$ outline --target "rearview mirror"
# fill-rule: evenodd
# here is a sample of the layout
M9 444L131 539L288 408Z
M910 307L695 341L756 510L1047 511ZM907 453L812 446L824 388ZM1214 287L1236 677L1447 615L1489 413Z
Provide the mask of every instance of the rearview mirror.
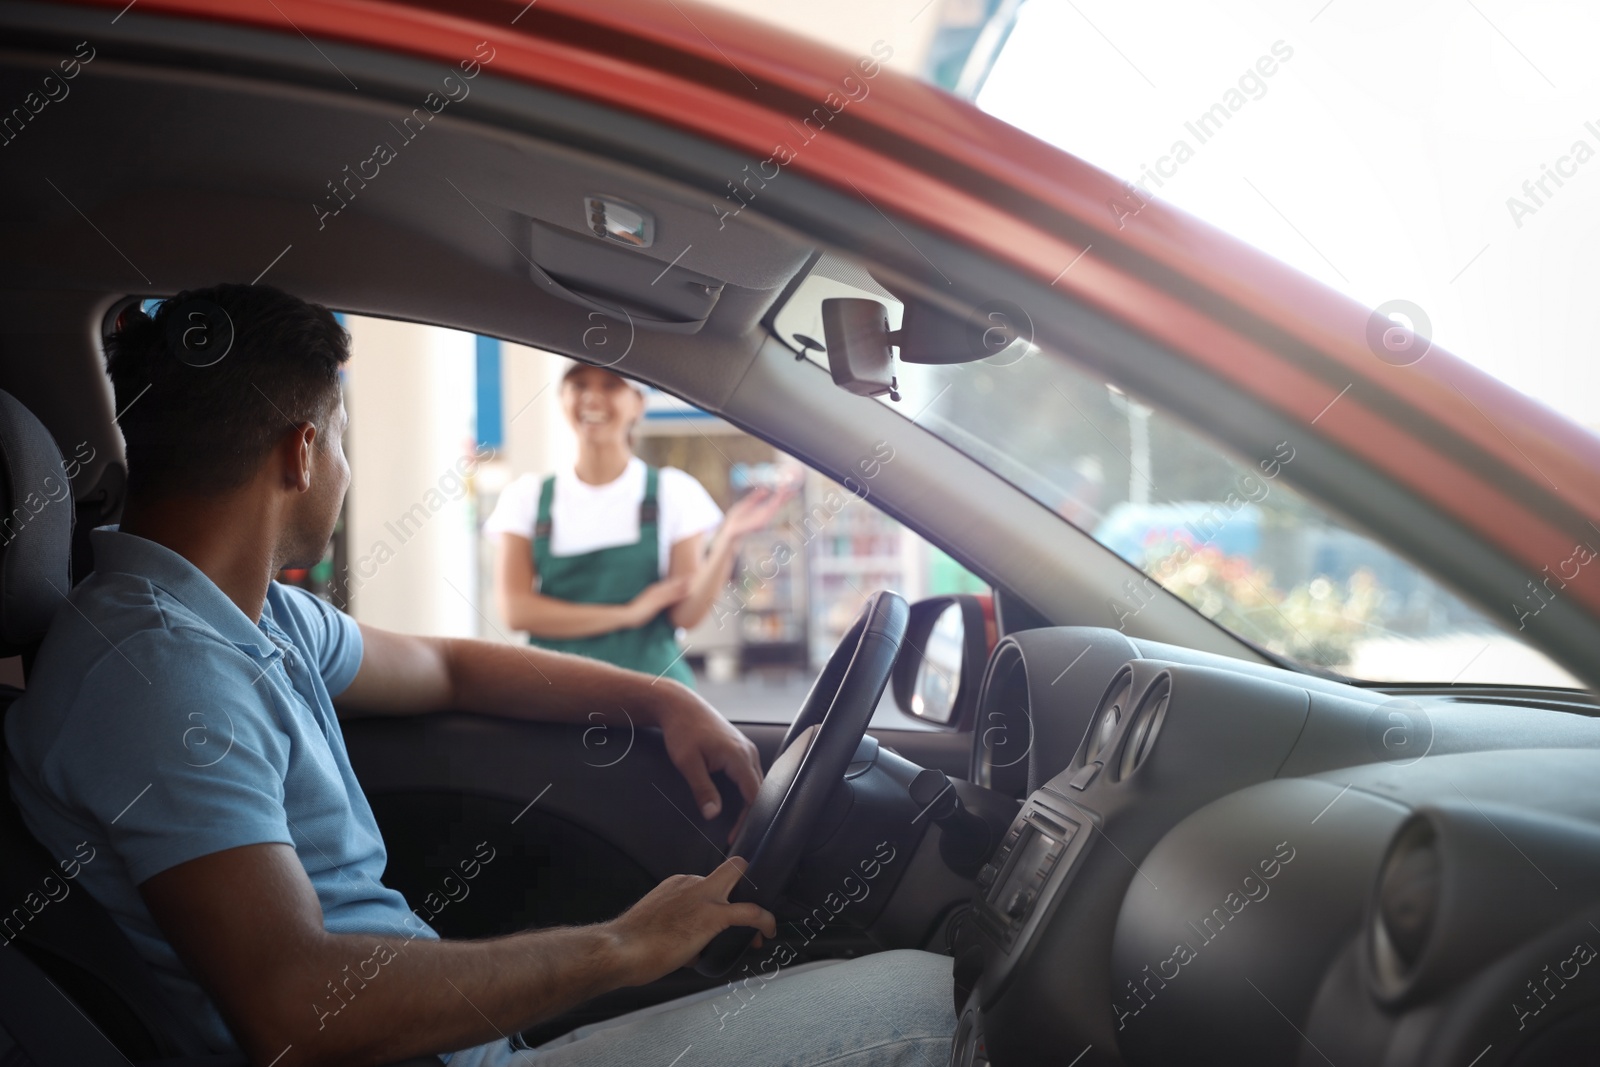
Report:
M976 597L964 594L929 598L911 605L907 631L891 677L896 703L905 713L929 722L958 727L970 717L987 655L987 634L982 606Z
M892 399L898 399L886 306L876 300L861 298L827 298L820 303L825 346L830 372L835 384L857 395L875 396L890 392Z
M898 384L894 369L896 348L900 362L935 365L962 364L999 356L1017 346L1023 347L1017 358L1034 348L1032 319L1019 306L1003 301L991 301L973 310L964 320L929 302L906 302L902 314L902 328L890 331L887 307L877 300L865 298L826 298L820 308L829 368L835 384L857 395L875 396L887 393L898 401Z

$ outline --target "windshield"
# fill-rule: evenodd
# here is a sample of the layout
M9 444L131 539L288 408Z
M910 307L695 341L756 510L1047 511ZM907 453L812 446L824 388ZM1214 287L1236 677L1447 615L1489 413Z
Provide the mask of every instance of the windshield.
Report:
M1600 139L1580 48L1600 25L1600 11L1564 10L1564 20L1531 19L1470 5L1424 9L1404 18L1321 1L1293 16L1274 4L1228 8L1163 0L1132 6L1031 2L948 6L930 47L898 47L895 62L1007 122L1132 183L1141 198L1163 200L1198 216L1372 308L1400 308L1415 331L1584 425L1600 425L1600 363L1592 359L1590 293L1600 281L1600 262L1582 236L1600 226L1600 198L1586 192ZM940 393L918 422L996 471L1230 631L1301 663L1372 681L1578 686L1577 679L1362 532L1349 528L1292 490L1294 443L1262 456L1231 456L1139 399L1075 370L1067 354L1027 350L960 367L899 367L908 415ZM841 268L829 267L816 287L799 289L774 324L785 340L821 336L817 304L827 295L882 296ZM1115 626L1140 612L1151 588L1133 574L1121 600L1103 606L1101 624ZM1452 40L1427 63L1417 63L1419 41ZM847 30L829 23L828 34L846 44ZM894 326L900 307L885 299Z
M1394 682L1483 682L1577 687L1572 676L1368 536L1344 525L1284 483L1298 455L1292 441L1284 441L1259 456L1233 457L1160 410L1036 347L1021 342L981 363L945 366L899 365L907 416L991 469L1143 571L1088 621L1122 629L1142 611L1160 585L1236 635L1299 663L1363 680Z
M1407 683L1476 683L1580 687L1573 676L1366 534L1344 524L1285 484L1298 455L1293 441L1284 441L1259 456L1234 456L1156 407L1085 371L1064 356L1022 340L980 362L949 365L896 364L904 400L890 406L1016 486L1134 566L1121 595L1092 610L1084 622L1124 629L1164 587L1221 627L1292 662L1359 680ZM855 266L826 255L773 320L776 331L792 347L825 366L813 339L821 335L820 302L830 296L868 296L886 302L892 326L900 320L900 304Z
M1600 137L1582 49L1600 27L1600 9L1568 6L1557 21L1475 4L1427 6L1408 13L1319 1L1296 14L1276 5L1215 6L1163 0L1133 6L1060 4L1031 0L994 15L993 50L973 49L961 82L940 81L990 114L1128 181L1145 200L1161 200L1188 211L1408 327L1584 426L1600 427L1600 363L1592 359L1592 292L1600 280L1600 262L1583 236L1600 227L1600 199L1591 192ZM1246 499L1198 562L1178 568L1173 557L1195 518L1185 485L1165 484L1159 413L1151 422L1154 493L1136 486L1096 518L1095 535L1147 570L1173 559L1163 583L1242 635L1241 606L1253 600L1265 630L1284 629L1297 658L1375 679L1576 685L1576 681L1360 535L1338 526L1272 481L1260 502ZM1141 414L1132 406L1121 414L1142 441ZM1238 457L1237 470L1249 476L1258 457Z
M1275 4L1196 5L1188 0L1148 0L1140 4L1019 0L826 5L712 0L853 52L893 42L887 66L948 89L984 111L1128 182L1140 200L1160 200L1184 209L1394 320L1583 425L1600 429L1600 362L1593 358L1593 293L1600 283L1591 237L1600 228L1600 117L1594 111L1588 50L1600 28L1600 6L1564 5L1559 19L1528 6L1424 5L1406 9L1318 0L1297 11ZM1335 522L1270 477L1260 465L1284 462L1274 457L1224 457L1212 449L1186 455L1182 428L1101 383L1054 384L1041 394L993 381L993 365L941 400L937 431L1054 507L1221 624L1298 659L1367 679L1575 685L1577 681L1375 543ZM798 352L821 340L817 302L826 295L880 296L841 269L819 270L826 282L795 293L773 326ZM1021 406L1051 395L1057 384L1083 411L1071 441L1015 441L1028 428L1001 407L991 425L985 407L1012 393ZM1137 213L1108 205L1120 225L1140 225ZM886 299L892 327L898 324L899 305Z

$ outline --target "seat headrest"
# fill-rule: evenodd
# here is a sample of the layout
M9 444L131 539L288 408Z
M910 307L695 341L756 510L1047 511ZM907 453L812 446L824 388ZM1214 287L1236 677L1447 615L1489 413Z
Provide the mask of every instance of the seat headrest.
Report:
M75 511L71 483L57 443L38 418L10 394L0 390L0 656L18 655L30 651L42 640L49 623L71 587L70 558Z

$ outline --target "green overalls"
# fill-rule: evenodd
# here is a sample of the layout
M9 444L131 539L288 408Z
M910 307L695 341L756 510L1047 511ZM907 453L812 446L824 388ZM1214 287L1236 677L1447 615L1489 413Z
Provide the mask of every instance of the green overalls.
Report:
M657 491L658 469L647 466L645 493L639 509L639 540L633 544L615 546L570 556L552 556L550 549L554 476L547 476L542 483L532 547L540 594L559 599L588 604L626 604L660 578ZM663 675L693 686L693 675L675 638L675 627L665 609L645 625L582 638L529 638L531 644L553 650L578 654L653 675Z

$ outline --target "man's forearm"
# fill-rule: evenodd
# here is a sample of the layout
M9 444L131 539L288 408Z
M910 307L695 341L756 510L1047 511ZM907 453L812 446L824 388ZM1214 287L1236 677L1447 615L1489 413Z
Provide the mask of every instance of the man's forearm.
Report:
M591 998L635 981L617 939L608 924L520 933L482 941L439 941L375 935L328 935L284 965L293 973L281 973L261 988L276 992L274 1011L261 1017L259 1031L241 1033L253 1062L265 1064L281 1055L280 1065L384 1064L412 1056L465 1048L506 1037Z
M611 712L621 707L640 725L660 725L660 710L670 689L680 683L619 667L582 656L482 640L440 638L441 648L450 677L451 709L554 722L588 722L587 715L596 710Z
M659 728L667 756L685 780L704 819L713 819L722 809L722 795L712 776L721 771L734 781L747 805L756 797L762 778L759 754L754 744L687 685L663 676L654 676L574 655L470 639L433 639L424 652L438 662L446 681L424 707L417 701L417 710L464 710L539 721L595 724L621 726L623 714L631 725Z

